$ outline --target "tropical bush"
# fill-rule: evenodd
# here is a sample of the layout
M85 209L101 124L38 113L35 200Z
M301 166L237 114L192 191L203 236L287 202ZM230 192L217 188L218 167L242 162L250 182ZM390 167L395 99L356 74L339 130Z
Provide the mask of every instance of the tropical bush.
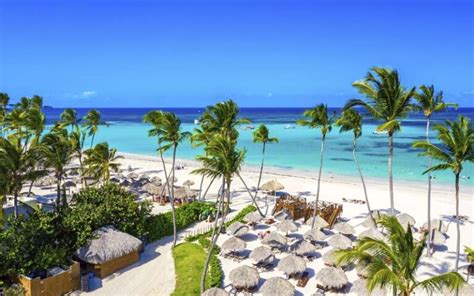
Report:
M180 207L176 209L176 224L177 230L183 229L199 220L199 218L203 212L208 211L216 206L212 203L195 202L193 203L185 204ZM146 227L147 239L150 241L154 241L166 236L173 234L173 228L172 213L168 212L148 217L146 221Z
M209 265L208 284L211 287L220 287L223 278L223 274L221 266L221 263L218 257L218 255L220 251L217 245L214 249L210 259ZM208 253L210 246L211 243L209 239L204 237L199 237L198 242Z

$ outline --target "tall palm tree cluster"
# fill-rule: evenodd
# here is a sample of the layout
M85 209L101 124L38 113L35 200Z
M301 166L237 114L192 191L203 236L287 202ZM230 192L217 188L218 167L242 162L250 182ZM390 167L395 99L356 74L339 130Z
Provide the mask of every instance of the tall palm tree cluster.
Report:
M30 194L33 183L40 178L47 175L53 175L56 181L57 205L61 205L61 197L64 197L64 191L63 182L66 176L66 169L75 159L79 161L81 177L89 177L103 183L109 181L110 171L118 171L116 150L109 148L107 143L101 143L94 146L94 138L101 124L100 113L96 110L90 110L83 118L79 118L76 111L72 109L65 109L56 123L50 129L46 124L46 119L42 110L43 106L43 99L39 96L34 96L30 98L22 97L18 103L10 104L10 97L5 93L0 93L0 202L4 202L5 195L13 195L15 217L18 217L18 198L24 186L30 182ZM87 139L91 137L89 149L83 149Z

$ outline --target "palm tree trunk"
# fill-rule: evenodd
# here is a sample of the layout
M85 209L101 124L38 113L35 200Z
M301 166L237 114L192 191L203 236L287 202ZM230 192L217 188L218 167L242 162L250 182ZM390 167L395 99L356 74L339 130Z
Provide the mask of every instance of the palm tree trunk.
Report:
M202 201L204 201L206 196L208 192L208 191L213 183L216 177L213 177L210 182L208 186L207 187L207 188L202 196Z
M237 174L241 181L245 187L251 198L257 210L262 217L266 217L265 216L261 211L256 201L256 200L252 194L246 183L240 174L239 172L238 174Z
M460 234L461 236L460 229L459 206L459 180L460 172L455 173L455 179L456 209L456 227L457 231L456 250L456 254L455 271L457 272L459 267L460 247Z
M212 255L212 253L214 249L219 235L222 230L222 229L225 222L224 214L221 219L221 223L219 225L219 229L216 234L218 220L222 207L222 213L224 213L224 194L222 194L221 197L221 202L219 203L218 204L216 216L212 230L211 241L206 260L204 265L204 269L201 277L201 281L200 288L202 294L205 290L205 288L206 278L209 266L210 259ZM225 181L223 178L223 186L225 185ZM218 195L219 197L219 193L218 191Z
M171 191L169 187L169 180L167 172L166 165L164 160L163 153L161 149L161 146L158 142L158 149L160 153L160 157L162 162L163 168L164 173L166 182L164 186L163 185L163 189L162 196L167 187L168 187L168 193L171 197ZM174 170L174 165L172 169ZM173 179L172 183L174 181Z
M90 147L92 150L94 141L95 136L95 132L94 134L93 132L91 140L91 145Z
M57 179L57 199L56 201L58 209L60 205L61 191L61 176L58 176Z
M320 156L320 165L318 177L317 190L316 194L315 207L313 213L313 218L315 218L316 217L319 199L320 189L320 184L322 172L323 163L324 147L325 138L325 134L323 134L321 145ZM313 219L312 224L312 229L314 228L315 220L316 219Z
M429 231L427 238L427 256L431 257L431 242L432 238L431 221L431 172L430 170L427 174L428 180L428 186L427 205L428 232ZM426 140L429 144L430 140L429 134L430 126L430 119L428 116L426 126ZM428 168L430 168L432 164L432 159L433 158L429 157L428 164Z
M15 190L14 193L14 215L15 219L17 219L19 215L18 210L18 190Z
M395 215L394 197L393 186L393 175L392 171L393 151L393 132L391 131L390 130L388 134L389 138L389 152L388 165L389 183L390 201L391 215Z
M361 168L358 160L356 156L356 138L354 138L353 143L353 158L360 176L362 185L363 187L365 199L369 216L372 220L374 224L375 226L376 224L375 220L371 213L371 210L369 202L367 190L365 182Z
M257 195L260 188L261 179L263 171L264 162L265 158L265 151L266 143L264 142L263 144L262 155L261 168L260 166L259 176L258 180L257 185L255 196L255 200L257 197Z
M199 192L198 200L201 201L202 201L202 190L205 176L203 175L202 175L200 183Z
M175 208L174 201L174 188L173 184L175 177L175 162L177 146L175 143L173 150L172 170L171 173L172 174L171 187L170 201L172 210L173 228L173 241L172 247L173 249L176 245L177 239L176 218Z

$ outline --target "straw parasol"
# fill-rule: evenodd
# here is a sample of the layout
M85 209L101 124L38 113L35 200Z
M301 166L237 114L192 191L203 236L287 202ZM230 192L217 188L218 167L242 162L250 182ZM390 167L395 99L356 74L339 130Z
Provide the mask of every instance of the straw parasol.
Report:
M158 176L153 176L150 180L150 182L155 184L160 185L162 184L162 179Z
M261 292L263 296L293 296L295 291L295 289L293 285L287 280L280 277L274 277L265 281L259 291Z
M293 232L297 231L298 227L297 226L293 221L289 220L284 220L277 225L277 229L280 231L285 233L288 234L288 232Z
M290 220L291 218L291 216L288 210L284 209L283 210L278 212L273 215L276 220L281 221L286 220Z
M227 232L229 235L240 236L247 234L249 231L249 227L246 225L239 222L236 222L227 227Z
M77 250L77 256L83 261L92 264L100 264L129 254L140 249L142 242L138 239L126 233L117 230L111 226L106 226L95 231L94 236L95 238L89 241L87 245Z
M312 217L306 221L305 225L311 225L312 227L313 221L314 220L315 220L314 224L314 228L325 228L329 226L329 223L322 218L319 215L315 217Z
M275 180L270 181L263 184L260 188L261 189L267 191L275 192L276 191L284 189L284 187L282 184Z
M329 266L334 266L335 264L336 258L335 249L330 249L330 250L323 254L322 259L324 263L325 264Z
M187 181L183 182L183 186L185 186L189 188L191 186L195 184L192 180L185 180Z
M259 275L258 271L256 268L244 265L243 265L232 270L229 275L229 278L231 282L235 287L240 288L252 288L257 286L260 278Z
M157 185L154 183L147 183L141 187L142 190L154 195L158 195L162 193L163 189L162 187Z
M358 236L359 239L366 237L379 240L384 240L386 239L384 235L381 232L374 228L370 228L361 232Z
M367 287L367 280L363 279L359 279L355 281L354 281L353 285L351 288L350 292L353 293L358 296L386 296L387 292L384 288L376 287L370 292L369 291Z
M309 230L304 234L304 238L310 241L322 241L326 239L327 237L327 235L323 232L316 228L314 228Z
M415 219L411 216L405 213L402 213L397 215L397 219L402 226L406 229L410 224L412 226L415 225Z
M333 228L336 232L337 231L342 234L346 235L350 235L355 234L355 230L353 226L346 222L340 222L336 224L335 224Z
M228 253L239 252L244 250L246 246L246 242L239 238L235 237L231 237L228 239L223 243L221 248L223 253Z
M138 180L141 181L148 181L150 180L150 176L148 174L142 173L144 174L139 175Z
M442 221L438 219L432 219L431 222L431 229L436 229L441 232L444 233L446 233L448 229L447 225ZM422 227L424 230L428 230L428 222L425 222Z
M127 177L128 179L132 179L133 180L138 178L139 177L137 173L133 172L132 172L128 174Z
M432 234L432 238L433 244L437 245L441 245L445 243L446 242L446 238L444 234L438 230L436 229L434 229Z
M249 223L256 223L260 221L261 221L262 217L261 216L258 212L254 211L249 213L245 216L244 216L243 220Z
M307 241L303 240L298 240L290 246L290 250L296 254L296 255L303 256L310 256L314 254L316 250L316 247L312 244Z
M268 247L264 246L260 246L256 248L250 253L250 258L256 263L272 263L275 259L275 257L273 253Z
M282 249L286 247L287 241L286 237L283 236L276 232L272 232L262 240L262 244L265 244L271 247Z
M348 279L345 273L341 268L331 267L325 267L318 272L316 276L316 280L317 284L321 285L326 289L335 289L339 290L348 284Z
M282 259L278 262L277 268L281 271L290 276L296 274L304 272L306 269L306 264L305 260L301 257L291 254L286 257Z
M186 187L180 187L174 189L174 198L185 199L189 198L193 198L197 196L197 194L188 188Z
M348 238L345 236L341 234L337 234L333 236L328 240L328 244L333 247L337 249L349 249L352 245L352 241Z
M211 288L202 293L201 296L229 296L230 294L226 291L220 288L214 288L216 287L212 288Z

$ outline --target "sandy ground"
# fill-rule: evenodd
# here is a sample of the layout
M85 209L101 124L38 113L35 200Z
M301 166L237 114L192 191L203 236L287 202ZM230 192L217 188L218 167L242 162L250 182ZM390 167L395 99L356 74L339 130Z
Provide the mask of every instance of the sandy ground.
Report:
M90 293L83 293L94 295L169 295L174 289L174 266L170 248L170 238L168 237L147 246L139 262L105 279L100 283L101 287ZM440 248L432 258L423 258L419 272L420 276L448 271L454 267L456 228L451 217L455 212L454 186L439 185L435 183L433 187L432 200L432 218L442 218L449 226L446 248ZM343 203L342 198L364 199L363 190L358 178L343 176L326 176L323 171L320 199L340 203L344 205L343 217L349 219L351 224L356 226L367 211L366 205ZM421 183L404 183L395 181L394 187L395 197L395 205L398 211L407 213L415 217L417 226L421 226L427 219L426 206L426 185ZM317 184L314 174L309 176L309 172L293 170L281 170L270 168L265 170L262 183L275 179L284 185L287 192L304 197L309 201L314 200ZM474 215L473 188L465 186L461 188L460 203L460 214L470 217L461 227L461 246L474 246L473 219ZM129 168L139 174L144 173L164 177L161 163L157 157L123 154L122 167L126 175ZM367 187L372 209L388 209L389 203L388 186L384 179L376 180L367 180ZM189 179L196 183L190 188L198 190L201 177L190 173L198 165L192 161L180 160L176 163L185 167L176 171L177 186ZM232 209L237 211L252 202L241 181L236 178L232 184ZM258 178L258 169L254 167L243 167L242 176L249 187L256 186ZM224 284L227 288L229 284L228 273L240 264L223 258L222 263L225 275ZM300 294L309 295L315 292L315 281L313 277L304 289L298 288ZM307 265L311 276L323 266L322 260L318 259ZM210 188L207 200L215 200L219 185L216 181ZM274 276L284 276L276 270L262 275L263 280ZM247 242L247 249L251 250L260 243L257 238ZM155 204L154 213L169 211L169 206L160 206ZM182 237L187 232L208 226L202 222L183 232ZM357 275L353 272L347 274L352 281ZM219 245L226 239L226 234L219 238ZM304 233L306 226L302 226L298 232ZM241 264L251 264L246 259ZM357 226L358 233L362 230L361 226ZM204 188L209 184L205 179ZM327 248L320 251L323 255ZM461 266L466 263L463 258Z

